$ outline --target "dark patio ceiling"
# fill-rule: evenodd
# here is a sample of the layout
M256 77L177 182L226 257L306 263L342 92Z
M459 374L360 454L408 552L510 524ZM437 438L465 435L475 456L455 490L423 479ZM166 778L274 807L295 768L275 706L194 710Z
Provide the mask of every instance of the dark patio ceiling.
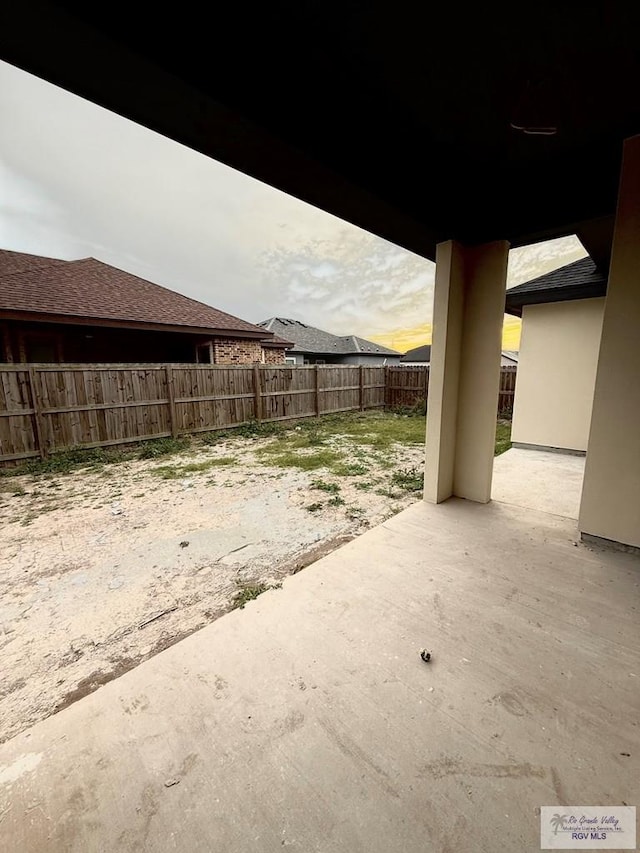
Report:
M139 4L46 4L25 0L4 10L3 59L431 259L438 241L453 237L469 244L505 238L515 245L574 232L587 220L600 219L606 226L595 228L600 244L615 206L622 139L640 132L640 37L638 4L605 3L488 5L484 4L276 0L270 3L224 3L209 7L189 2L166 6ZM556 135L529 135L511 126L557 127Z

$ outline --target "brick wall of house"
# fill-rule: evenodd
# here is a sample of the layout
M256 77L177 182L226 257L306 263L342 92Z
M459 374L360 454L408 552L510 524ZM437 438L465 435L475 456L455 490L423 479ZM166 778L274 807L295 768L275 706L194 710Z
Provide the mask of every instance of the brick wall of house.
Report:
M262 348L259 340L226 338L218 338L212 340L213 348L213 360L215 364L243 364L260 363L262 359Z
M286 350L270 347L263 348L264 359L264 363L269 364L285 364L285 356Z

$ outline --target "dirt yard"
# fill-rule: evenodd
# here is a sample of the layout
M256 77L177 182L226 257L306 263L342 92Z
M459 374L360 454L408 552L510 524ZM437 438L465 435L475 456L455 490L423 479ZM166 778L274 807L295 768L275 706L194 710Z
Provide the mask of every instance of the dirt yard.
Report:
M329 418L267 435L259 429L239 435L180 441L166 440L114 455L98 452L55 458L20 475L3 470L0 482L0 649L3 658L0 688L0 743L67 705L268 588L421 497L424 418L378 413Z

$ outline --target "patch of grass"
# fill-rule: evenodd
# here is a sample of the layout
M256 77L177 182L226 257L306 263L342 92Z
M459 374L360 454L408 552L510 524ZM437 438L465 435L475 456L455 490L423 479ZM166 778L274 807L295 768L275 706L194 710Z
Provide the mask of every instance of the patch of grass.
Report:
M333 425L332 432L337 435L343 435L353 438L355 443L362 445L368 445L377 449L387 449L395 443L407 445L419 445L425 442L425 422L424 417L375 412L348 416L342 418Z
M188 463L183 465L164 465L153 469L152 474L166 480L179 479L189 474L200 473L204 473L215 467L220 467L235 464L237 461L236 457L217 457L219 458L206 460L199 462Z
M237 457L226 456L207 460L197 463L189 463L181 467L181 470L186 473L193 473L207 471L211 469L211 468L232 465L237 462Z
M335 495L339 492L341 488L339 484L326 482L320 479L312 481L312 488L316 489Z
M281 434L273 441L265 447L257 451L261 454L276 454L290 451L294 449L298 450L313 449L323 445L325 443L325 439L318 430L304 429L298 430L290 430Z
M370 491L373 485L373 483L369 481L362 481L354 483L354 487L359 490L364 491Z
M319 451L308 454L297 453L293 450L285 451L281 451L273 455L268 454L268 461L266 464L273 465L277 467L291 467L306 471L316 470L322 468L329 468L341 458L336 452L326 449Z
M250 585L241 585L238 591L231 602L234 609L238 608L242 610L248 602L254 600L270 588L267 584L261 583Z
M504 420L498 420L496 428L495 456L500 455L511 448L511 422Z
M344 505L345 503L344 499L338 495L333 495L328 501L328 505L333 507Z
M151 474L165 480L169 480L180 479L183 475L183 470L180 466L172 465L164 465L156 468L151 471Z
M322 509L324 505L320 502L315 502L305 507L305 509L309 512L313 513L318 511Z
M422 491L424 487L424 472L414 466L414 467L394 472L391 479L393 484L407 491L413 492Z

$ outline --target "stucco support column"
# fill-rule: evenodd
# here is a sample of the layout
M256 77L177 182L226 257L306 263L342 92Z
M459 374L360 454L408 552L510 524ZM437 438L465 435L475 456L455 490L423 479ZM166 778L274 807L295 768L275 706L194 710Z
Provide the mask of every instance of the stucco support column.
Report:
M596 378L579 522L579 528L582 533L640 548L640 135L625 141L622 169Z
M509 244L501 241L470 248L450 241L437 245L433 327L427 414L426 464L424 498L436 504L454 495L480 502L490 501L500 375L501 347Z

